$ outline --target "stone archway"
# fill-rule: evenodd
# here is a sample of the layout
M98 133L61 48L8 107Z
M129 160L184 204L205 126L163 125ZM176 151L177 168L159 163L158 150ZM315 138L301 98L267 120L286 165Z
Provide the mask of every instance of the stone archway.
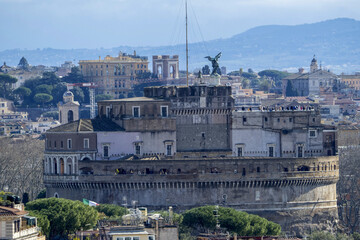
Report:
M160 64L159 63L156 67L156 75L160 80L163 76L163 66Z

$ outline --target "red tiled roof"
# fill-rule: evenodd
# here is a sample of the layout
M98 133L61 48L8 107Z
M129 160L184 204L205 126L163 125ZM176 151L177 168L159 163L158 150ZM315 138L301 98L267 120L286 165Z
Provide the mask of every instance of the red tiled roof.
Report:
M6 207L0 206L0 217L3 216L22 216L28 214L28 212L20 210L19 209Z

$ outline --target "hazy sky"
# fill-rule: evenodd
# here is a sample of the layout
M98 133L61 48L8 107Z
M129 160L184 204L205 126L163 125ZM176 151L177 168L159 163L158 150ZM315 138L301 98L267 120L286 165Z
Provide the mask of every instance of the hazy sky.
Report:
M70 49L75 48L110 48L122 45L135 46L157 46L184 43L185 32L184 28L185 22L184 0L0 0L0 50L19 48L23 49L52 48ZM199 41L230 37L258 25L281 24L291 25L316 22L334 18L345 17L359 19L360 0L188 0L189 29L190 41Z

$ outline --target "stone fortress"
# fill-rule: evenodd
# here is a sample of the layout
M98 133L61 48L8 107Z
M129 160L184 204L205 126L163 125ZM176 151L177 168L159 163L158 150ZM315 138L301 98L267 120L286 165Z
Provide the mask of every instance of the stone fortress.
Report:
M318 108L314 106L290 103L282 106L269 106L258 109L243 108L235 109L230 87L198 85L188 87L180 86L149 87L144 90L145 97L111 100L98 102L98 116L94 119L80 119L46 131L46 141L44 167L44 180L48 197L53 196L78 200L85 198L101 203L123 204L127 201L136 200L140 206L157 209L173 206L176 211L209 204L217 204L257 214L281 224L283 231L300 236L316 229L330 228L337 220L336 187L339 172L338 159L334 151L335 134L324 130Z

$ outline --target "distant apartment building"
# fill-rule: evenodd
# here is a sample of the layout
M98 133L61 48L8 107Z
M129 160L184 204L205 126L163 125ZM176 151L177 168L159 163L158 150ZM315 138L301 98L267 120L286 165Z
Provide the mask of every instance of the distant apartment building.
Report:
M13 101L8 100L3 98L0 98L0 120L3 121L27 121L28 119L28 113L26 112L15 112L15 107Z
M148 63L148 58L143 56L138 56L134 50L133 55L120 52L117 57L112 57L108 55L102 60L99 56L99 60L80 60L79 63L80 71L88 82L95 82L98 86L98 92L101 94L107 94L113 96L114 98L127 97L132 90L133 85L136 81L138 75L149 72Z
M347 85L348 86L357 90L360 90L360 73L356 73L355 75L343 75L345 74L340 75L341 81Z

